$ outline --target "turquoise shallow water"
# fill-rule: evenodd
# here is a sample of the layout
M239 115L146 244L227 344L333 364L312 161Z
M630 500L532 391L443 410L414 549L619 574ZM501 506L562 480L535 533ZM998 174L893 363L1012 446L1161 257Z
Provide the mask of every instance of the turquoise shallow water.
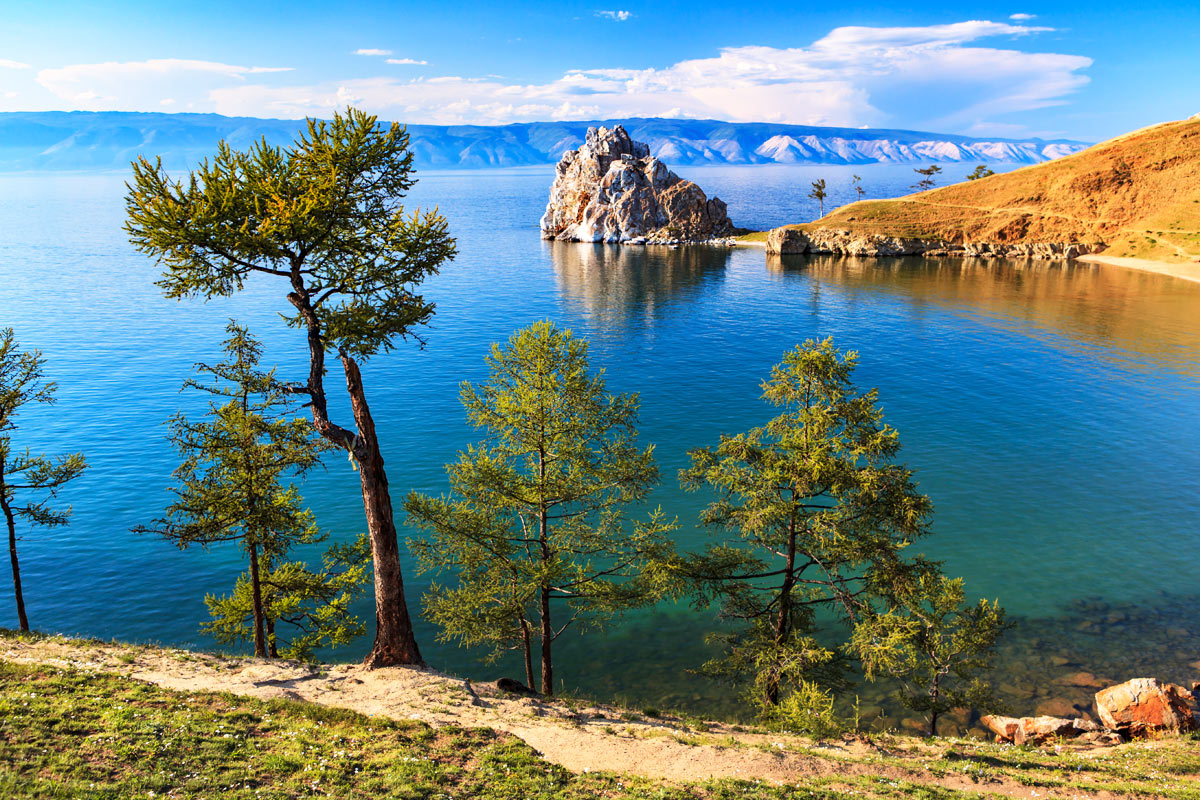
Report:
M442 465L472 438L457 402L457 383L482 378L488 345L535 319L550 318L588 337L613 390L642 392L642 438L656 444L665 483L654 499L681 519L680 543L692 547L706 538L693 524L704 497L682 493L674 481L687 449L761 422L772 413L758 398L758 384L784 351L805 338L830 336L861 353L859 385L878 387L888 420L902 432L903 455L936 505L935 535L922 545L979 596L996 597L1025 622L1005 653L1032 682L1052 654L1069 650L1071 663L1114 675L1135 667L1178 679L1200 649L1195 582L1200 554L1200 284L1113 268L946 260L767 259L761 250L625 248L540 242L536 228L552 173L540 169L424 174L412 202L440 206L460 240L461 256L425 288L439 308L424 351L406 345L364 370L395 494L444 489ZM251 325L284 375L303 373L303 342L277 320L285 299L268 281L252 282L239 297L208 303L166 301L156 291L156 266L132 251L121 232L123 177L108 175L0 175L0 325L14 327L24 345L43 349L60 388L58 405L24 414L21 443L50 452L84 450L93 466L64 496L76 508L72 526L25 536L21 550L30 619L39 629L202 647L203 595L228 588L241 568L233 550L187 551L127 531L159 514L175 462L161 423L193 400L177 393L193 362L216 359L227 317ZM730 709L727 692L685 674L705 654L701 639L712 615L682 606L641 613L610 633L563 645L558 672L567 688L641 702ZM901 193L912 178L909 168L707 168L684 171L727 200L736 223L761 228L812 215L807 182L825 176L843 203L855 170L876 195ZM357 478L346 462L335 458L306 484L305 495L334 537L349 537L362 528ZM438 643L422 622L422 648L436 667L486 677L513 667L481 667L469 653ZM16 624L8 583L0 580L0 624ZM415 605L425 582L409 570L407 588ZM334 656L359 656L366 642Z

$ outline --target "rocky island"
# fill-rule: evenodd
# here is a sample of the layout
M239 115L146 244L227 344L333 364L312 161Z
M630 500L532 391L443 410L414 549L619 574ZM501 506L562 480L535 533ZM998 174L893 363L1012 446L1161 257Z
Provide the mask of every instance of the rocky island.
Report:
M729 219L725 204L717 197L708 198L696 183L682 179L651 154L647 144L633 141L621 125L588 129L583 146L563 154L557 166L548 204L540 223L543 238L564 241L640 244L669 244L714 242L742 233Z

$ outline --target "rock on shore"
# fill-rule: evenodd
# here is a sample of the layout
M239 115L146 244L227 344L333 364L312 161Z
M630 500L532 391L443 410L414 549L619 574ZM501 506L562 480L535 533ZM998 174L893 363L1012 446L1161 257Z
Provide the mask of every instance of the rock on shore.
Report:
M646 244L650 243L705 242L728 237L740 232L729 220L724 203L717 197L709 198L696 184L682 179L649 153L649 145L633 141L621 125L589 129L584 144L577 150L565 152L557 166L548 204L540 224L543 238L570 241Z
M938 240L899 237L870 233L858 233L843 229L822 228L808 231L792 227L780 227L769 232L767 240L767 253L783 255L794 254L824 254L862 256L904 256L908 255L1011 258L1023 258L1039 260L1070 260L1091 252L1090 246L1083 243L954 243Z

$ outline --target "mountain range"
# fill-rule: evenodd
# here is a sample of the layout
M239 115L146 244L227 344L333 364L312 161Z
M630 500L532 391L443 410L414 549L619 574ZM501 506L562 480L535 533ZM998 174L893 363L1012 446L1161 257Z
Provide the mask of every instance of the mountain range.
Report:
M409 125L410 144L418 168L481 168L554 164L564 151L579 147L588 127L622 124L634 139L649 143L652 154L671 165L728 164L851 164L946 162L994 162L1039 163L1083 150L1087 144L1068 140L980 138L904 130L865 129L656 118L524 123L499 126L460 125L456 126ZM291 143L303 121L220 116L213 114L175 114L142 112L0 112L0 171L47 170L122 170L139 155L161 156L167 168L188 168L214 151L217 141L224 138L237 149L263 138L274 145Z

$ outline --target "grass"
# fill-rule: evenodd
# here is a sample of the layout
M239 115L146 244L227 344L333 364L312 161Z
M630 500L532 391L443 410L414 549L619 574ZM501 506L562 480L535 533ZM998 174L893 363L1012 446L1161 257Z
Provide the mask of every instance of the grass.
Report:
M975 181L968 181L897 199L860 201L838 208L819 221L796 226L806 230L821 228L846 229L862 234L878 234L961 243L1076 242L1106 246L1105 254L1169 261L1192 261L1200 255L1200 119L1160 125L1096 145L1080 153Z
M0 797L21 800L32 798L204 798L211 800L312 797L430 800L454 798L561 800L657 798L661 800L742 800L987 797L1000 784L1069 794L1111 792L1133 797L1200 800L1200 738L1192 736L1102 750L1035 750L968 739L930 740L884 735L869 756L855 756L819 745L786 751L837 763L829 776L805 779L800 785L779 787L752 781L725 780L700 784L680 784L602 773L574 774L544 760L518 739L486 729L434 728L419 722L384 719L308 703L254 700L227 694L174 692L122 676L42 665L18 665L0 661ZM733 736L720 740L663 731L678 742L695 747L716 743L726 749L742 746ZM965 792L938 783L965 783Z

